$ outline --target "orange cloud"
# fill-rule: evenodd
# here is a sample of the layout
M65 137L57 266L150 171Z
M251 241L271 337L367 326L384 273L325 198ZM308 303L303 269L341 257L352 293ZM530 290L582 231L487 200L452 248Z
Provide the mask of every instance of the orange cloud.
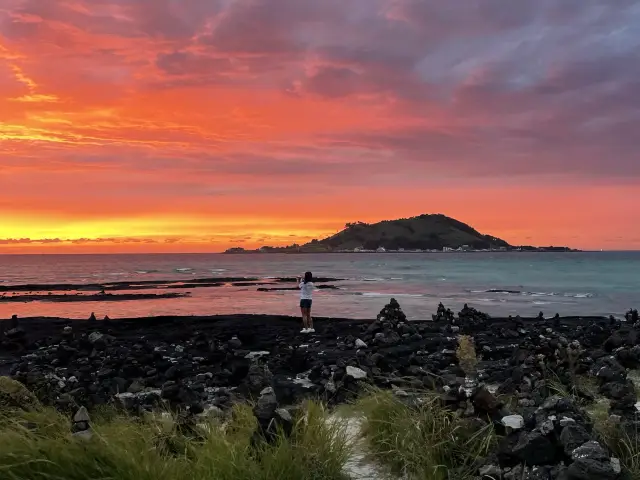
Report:
M586 6L482 1L464 8L430 0L325 0L180 0L6 0L0 7L0 240L0 252L101 251L218 251L233 245L284 244L332 234L348 221L369 221L440 211L514 243L561 244L584 248L640 249L640 225L631 221L637 209L634 190L640 176L637 148L639 51L635 34L623 26L640 19L630 4L605 8L595 21ZM541 21L548 35L536 33Z

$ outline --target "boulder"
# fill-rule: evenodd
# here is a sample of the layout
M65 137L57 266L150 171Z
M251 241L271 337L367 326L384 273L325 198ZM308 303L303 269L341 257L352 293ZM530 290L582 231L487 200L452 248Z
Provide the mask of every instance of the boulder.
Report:
M570 456L575 449L583 445L592 439L586 429L580 425L576 424L569 424L562 429L560 436L560 442L564 449L565 455Z
M527 465L535 466L536 465L546 465L554 463L557 455L556 449L551 440L540 432L528 432L520 431L518 439L512 450L513 455Z
M590 441L573 450L571 454L573 462L569 467L567 473L567 478L571 480L614 480L618 479L620 474L619 463L612 460L603 447L596 441Z

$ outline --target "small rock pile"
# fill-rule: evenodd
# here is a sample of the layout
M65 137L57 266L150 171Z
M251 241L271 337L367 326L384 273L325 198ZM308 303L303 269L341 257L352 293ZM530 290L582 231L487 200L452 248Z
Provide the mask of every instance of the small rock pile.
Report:
M279 431L288 436L289 436L293 429L293 421L291 413L287 410L283 408L279 408L279 404L273 388L268 387L260 392L260 396L253 410L254 415L258 422L258 426L254 435L254 443L262 439L268 442L274 441Z
M481 312L474 308L465 304L458 315L458 321L462 326L463 330L467 333L467 331L471 331L478 328L484 328L491 319L491 318L488 314Z
M455 317L451 309L446 307L440 302L437 309L437 313L432 316L433 321L442 322L448 322L455 323Z

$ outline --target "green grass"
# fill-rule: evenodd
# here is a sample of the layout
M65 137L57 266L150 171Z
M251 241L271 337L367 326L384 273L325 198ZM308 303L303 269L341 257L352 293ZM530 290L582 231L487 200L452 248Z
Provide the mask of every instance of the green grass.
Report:
M629 473L631 479L640 479L640 430L632 431L626 430L620 425L611 421L609 413L610 401L604 398L600 398L586 409L586 410L593 422L595 431L602 443L607 445L614 457L619 458L622 464Z
M477 467L476 461L490 453L497 440L491 424L478 428L478 424L473 424L442 407L436 397L426 395L421 405L407 406L390 392L377 392L360 400L355 407L366 419L363 430L363 434L374 457L387 466L395 473L405 475L410 479L433 480L464 480L473 476Z
M640 479L640 430L631 431L622 428L622 426L610 421L608 411L608 402L601 401L592 406L588 411L594 423L595 430L602 441L611 451L613 456L619 458L623 466L629 471L631 478L636 479Z
M31 412L0 413L0 477L4 480L164 480L277 480L341 480L345 478L341 470L351 452L343 424L338 422L327 423L324 407L313 402L304 406L295 421L294 431L290 439L280 435L274 445L260 444L252 449L251 439L256 423L249 406L236 406L229 422L210 421L200 428L198 437L187 437L177 432L173 419L154 415L144 419L113 415L95 419L93 439L86 441L71 436L69 419L52 409L43 409Z

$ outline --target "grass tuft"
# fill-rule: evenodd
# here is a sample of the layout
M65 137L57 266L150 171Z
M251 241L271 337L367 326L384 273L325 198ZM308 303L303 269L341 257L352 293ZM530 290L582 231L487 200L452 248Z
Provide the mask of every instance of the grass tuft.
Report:
M492 425L479 426L471 421L443 408L438 398L430 395L414 406L408 406L390 392L379 392L360 400L356 406L366 419L363 429L363 434L368 443L372 454L395 473L422 480L464 480L472 477L477 467L477 461L487 455L495 447L497 440Z
M613 456L619 458L622 464L629 473L631 478L636 479L640 479L640 428L636 427L625 427L611 420L608 413L609 402L605 401L601 401L596 403L593 407L589 409L589 413L594 423L595 430L602 441L611 451Z
M340 422L327 422L324 406L309 402L300 411L291 437L279 436L274 444L268 445L263 442L253 445L251 441L256 423L249 406L236 406L228 422L213 420L199 425L197 434L186 436L179 432L175 422L166 415L150 415L144 418L135 418L119 415L102 416L93 423L94 437L88 441L71 436L69 419L53 409L0 415L0 478L8 480L85 480L89 478L104 480L269 480L343 480L346 476L341 472L350 452L344 424Z

